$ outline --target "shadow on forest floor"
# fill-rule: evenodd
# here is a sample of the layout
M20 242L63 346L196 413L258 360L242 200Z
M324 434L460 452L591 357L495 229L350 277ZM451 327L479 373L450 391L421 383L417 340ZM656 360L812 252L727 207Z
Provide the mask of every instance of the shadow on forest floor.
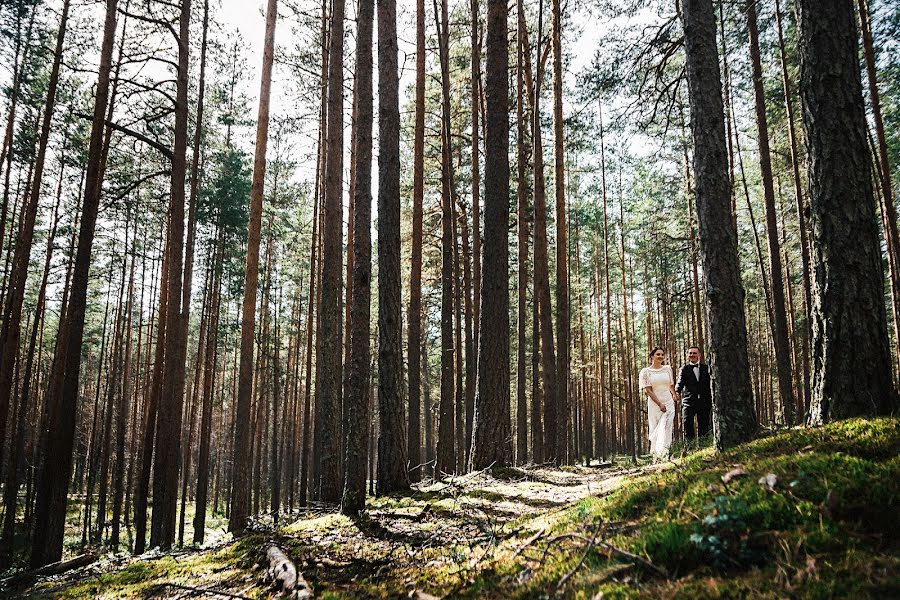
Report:
M849 420L820 428L780 432L717 455L708 448L655 464L503 470L495 476L482 472L417 485L411 493L369 499L366 512L353 520L321 505L293 515L276 532L269 528L211 549L102 562L20 591L29 596L81 598L141 597L146 598L230 597L267 598L258 562L272 541L287 551L320 598L594 598L601 591L604 598L743 598L900 597L900 541L890 533L900 528L900 419Z

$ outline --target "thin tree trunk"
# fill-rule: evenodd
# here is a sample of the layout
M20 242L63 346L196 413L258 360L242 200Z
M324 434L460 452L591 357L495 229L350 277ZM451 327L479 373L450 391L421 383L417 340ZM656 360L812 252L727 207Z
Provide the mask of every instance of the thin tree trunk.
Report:
M78 244L65 320L61 324L58 338L61 349L57 356L60 385L49 394L46 404L47 428L44 434L44 462L38 479L35 510L36 521L32 539L31 567L35 568L60 560L62 554L66 512L66 501L71 472L78 390L90 257L101 190L101 151L116 23L116 0L107 0L107 6L89 146L85 193Z
M434 0L435 20L438 33L442 88L441 152L442 212L441 216L442 230L441 305L441 376L438 438L435 477L439 478L442 474L455 472L457 463L455 447L454 399L454 346L453 323L453 238L451 184L450 172L452 148L449 128L450 114L449 83L448 30L449 22L447 0L442 0L440 12Z
M316 415L316 430L320 440L318 462L318 492L320 501L340 502L343 487L341 463L341 352L342 226L343 122L343 53L345 4L344 0L333 0L332 5L328 66L328 93L324 183L325 187L323 207L324 219L322 234L323 244L320 319L319 351L317 355L318 369Z
M758 135L760 169L763 185L769 258L771 291L774 327L773 338L779 387L779 393L785 424L793 425L795 410L792 383L792 374L785 299L783 284L783 274L777 224L774 187L769 142L761 59L759 45L759 36L755 0L748 0L746 8L747 17Z
M360 0L357 17L358 24L355 79L356 83L356 110L354 189L352 280L347 283L353 288L350 309L353 314L351 324L347 395L345 399L344 430L345 437L344 486L341 510L344 514L355 515L365 508L369 415L369 386L371 357L370 344L371 268L371 214L372 200L371 185L373 98L373 60L372 51L374 8L373 0Z
M554 131L554 179L556 210L556 269L557 341L558 345L557 360L557 455L560 463L568 464L573 457L568 457L569 443L569 407L568 392L570 369L570 327L567 214L565 191L565 149L563 107L563 78L561 41L562 35L562 13L561 0L552 0L553 21L552 26L553 69Z
M472 434L472 414L474 410L475 381L479 352L482 274L481 199L480 190L481 185L480 158L479 108L482 95L481 64L481 40L479 31L480 13L478 0L470 0L471 35L470 39L471 51L471 71L470 75L471 99L471 125L472 129L471 150L471 200L473 224L472 231L472 278L473 284L472 309L471 313L472 327L467 327L467 334L471 331L474 347L471 354L467 353L467 382L466 387L467 409L467 453L470 449ZM470 375L472 379L471 386L469 382ZM467 299L469 288L467 284Z
M167 321L169 330L166 341L163 375L158 417L156 450L153 471L154 507L152 514L150 545L166 550L173 545L175 536L180 446L182 423L183 391L185 363L186 330L182 324L184 314L182 301L184 260L184 217L188 112L188 95L190 32L190 0L182 0L179 22L175 119L169 216L170 234L168 248L169 255Z
M811 271L810 246L805 205L803 197L800 170L800 157L797 147L793 102L783 34L780 0L775 0L775 11L786 113L795 203L800 235L801 264L803 288L804 292L802 297L803 333L801 357L804 406L808 411L811 398L809 357L811 338L811 308L812 304L810 275Z
M277 13L277 0L268 0L258 116L253 179L251 185L250 214L248 224L248 239L241 323L240 362L238 377L238 391L235 426L231 508L229 531L239 534L246 529L250 509L251 462L252 456L250 433L250 413L253 391L253 364L256 302L259 270L259 252L264 191L269 119L269 105Z
M411 468L409 476L411 482L420 481L422 474L419 466L422 462L421 447L422 443L421 428L422 366L422 253L423 231L425 93L425 11L424 0L416 0L416 61L414 145L413 154L413 192L410 297L409 313L407 321L408 333L408 374L409 392L407 452ZM426 414L426 422L431 417Z
M528 193L526 179L526 162L524 76L523 72L525 15L524 17L524 0L517 0L516 93L517 159L517 239L518 243L517 268L517 369L516 392L517 414L516 441L516 464L522 465L528 462L528 412L526 393L526 346L527 324L528 250Z
M23 215L17 235L11 275L3 313L3 321L0 330L0 402L0 464L3 464L4 452L6 445L6 428L13 385L13 376L17 363L22 321L21 316L33 239L35 222L40 202L46 154L55 107L60 67L62 61L70 4L69 0L64 0L57 35L53 61L47 87L47 92L30 190L23 201Z

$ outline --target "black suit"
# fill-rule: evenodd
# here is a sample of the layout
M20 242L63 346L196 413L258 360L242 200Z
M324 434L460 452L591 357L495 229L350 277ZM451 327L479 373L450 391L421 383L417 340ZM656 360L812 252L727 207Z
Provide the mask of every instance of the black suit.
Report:
M692 439L696 437L694 429L694 415L698 420L699 436L705 436L711 429L711 410L712 398L710 378L708 365L699 362L699 380L695 374L694 365L688 363L681 368L676 385L676 390L682 397L682 422L685 439Z

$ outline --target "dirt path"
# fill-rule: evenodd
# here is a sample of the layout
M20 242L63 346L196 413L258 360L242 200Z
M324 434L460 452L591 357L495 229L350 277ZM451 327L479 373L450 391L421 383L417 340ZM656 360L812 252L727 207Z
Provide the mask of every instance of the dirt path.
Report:
M633 474L666 467L648 466L628 469L604 466L590 467L509 469L497 477L481 472L419 487L409 495L370 499L367 512L356 520L343 516L327 506L315 506L297 515L276 533L261 527L259 532L215 549L136 558L123 561L107 560L32 587L24 593L60 597L142 597L147 598L226 597L209 592L217 591L242 597L264 597L266 593L257 562L270 542L279 544L290 554L319 597L326 592L338 597L367 598L448 596L472 584L476 575L497 566L535 533L553 526L562 510L589 496L602 496L618 488Z

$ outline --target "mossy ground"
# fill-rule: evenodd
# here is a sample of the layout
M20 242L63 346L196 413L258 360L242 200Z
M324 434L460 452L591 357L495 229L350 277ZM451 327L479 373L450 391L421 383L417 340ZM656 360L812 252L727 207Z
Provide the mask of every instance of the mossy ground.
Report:
M404 598L417 591L441 597L480 598L597 598L687 597L692 598L900 598L900 447L899 419L850 420L816 429L798 429L767 436L718 456L706 448L665 463L565 469L513 469L491 475L480 473L421 487L409 495L370 499L365 515L354 520L318 507L295 516L277 531L254 534L216 548L97 566L28 588L27 594L74 598L169 597L188 593L162 583L193 586L252 597L266 596L257 562L267 541L276 540L290 553L320 598ZM769 474L771 487L758 481ZM722 475L736 473L726 484Z

